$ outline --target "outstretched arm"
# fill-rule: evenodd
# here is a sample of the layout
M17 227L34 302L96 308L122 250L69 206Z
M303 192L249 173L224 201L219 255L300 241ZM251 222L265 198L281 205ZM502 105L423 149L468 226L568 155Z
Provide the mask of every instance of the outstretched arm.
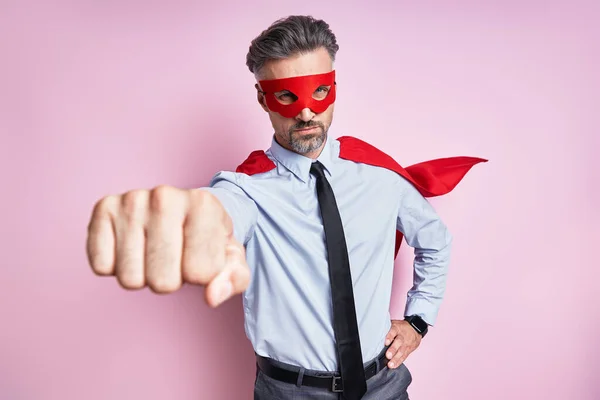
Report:
M250 282L250 271L246 261L244 244L253 231L257 213L256 206L233 182L218 178L228 174L224 172L211 182L211 187L188 190L167 186L162 186L147 190L134 190L122 194L107 196L99 200L94 207L88 227L87 248L88 259L93 271L98 275L115 277L123 288L133 290L148 287L158 293L169 293L178 290L184 282L206 286L206 301L211 306L217 306L235 294L243 292Z

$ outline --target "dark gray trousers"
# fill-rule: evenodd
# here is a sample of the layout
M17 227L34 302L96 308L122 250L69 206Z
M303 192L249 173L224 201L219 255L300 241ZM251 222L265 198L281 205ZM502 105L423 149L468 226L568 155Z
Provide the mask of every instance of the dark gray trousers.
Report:
M319 400L338 400L342 399L341 395L330 391L326 389L303 386L300 387L296 385L276 380L266 375L257 368L257 373L254 392L254 400L294 400L298 399ZM362 400L409 400L409 398L407 390L412 381L412 375L406 366L403 364L395 369L390 369L385 365L378 366L379 372L367 381L367 391ZM283 368L297 370L293 366L275 361L275 364ZM315 373L318 371L305 370L305 374L311 373Z

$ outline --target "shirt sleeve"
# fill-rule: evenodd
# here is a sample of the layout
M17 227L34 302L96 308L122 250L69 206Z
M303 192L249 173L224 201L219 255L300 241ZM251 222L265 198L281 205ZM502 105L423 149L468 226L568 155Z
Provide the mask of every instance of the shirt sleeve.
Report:
M403 233L408 245L414 248L414 265L413 285L407 294L407 301L405 309L405 316L412 315L418 315L430 325L434 325L445 291L448 267L449 263L452 237L446 226L427 199L409 182L401 178L401 196L396 228Z
M227 171L221 171L214 175L207 187L200 188L209 192L216 196L221 203L232 220L234 228L234 238L244 245L251 239L257 222L258 214L258 209L256 204L241 187L236 173Z

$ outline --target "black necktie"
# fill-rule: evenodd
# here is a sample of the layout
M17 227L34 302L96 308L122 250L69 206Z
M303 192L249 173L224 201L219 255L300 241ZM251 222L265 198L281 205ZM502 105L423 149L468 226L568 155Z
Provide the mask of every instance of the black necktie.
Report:
M367 388L361 350L348 253L341 219L333 191L323 172L323 165L317 161L312 164L310 171L316 178L316 188L324 227L329 267L329 272L333 309L333 324L344 398L348 400L358 400L363 396Z

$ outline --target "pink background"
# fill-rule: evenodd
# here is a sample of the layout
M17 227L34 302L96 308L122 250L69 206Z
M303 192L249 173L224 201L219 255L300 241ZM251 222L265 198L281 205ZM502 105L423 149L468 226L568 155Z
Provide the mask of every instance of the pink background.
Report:
M179 2L2 2L0 9L0 157L2 176L2 275L0 297L0 399L122 400L127 399L251 399L255 368L252 350L244 334L239 296L215 311L204 306L201 288L187 287L172 296L123 291L114 280L95 277L87 265L84 249L87 222L93 203L103 195L166 183L181 187L204 186L217 170L234 168L251 150L268 148L271 135L270 123L255 101L253 79L244 64L249 41L277 18L297 13L326 18L337 35L341 47L337 61L339 96L331 135L356 135L386 150L404 165L439 157L470 154L491 160L474 168L452 194L432 200L456 237L447 294L436 327L406 363L415 377L410 391L413 399L600 399L600 315L597 295L600 183L598 106L600 102L598 6L584 2L381 2L375 7L364 3L305 1L300 3L267 1ZM399 258L394 311L402 310L410 278L410 251L405 246Z

